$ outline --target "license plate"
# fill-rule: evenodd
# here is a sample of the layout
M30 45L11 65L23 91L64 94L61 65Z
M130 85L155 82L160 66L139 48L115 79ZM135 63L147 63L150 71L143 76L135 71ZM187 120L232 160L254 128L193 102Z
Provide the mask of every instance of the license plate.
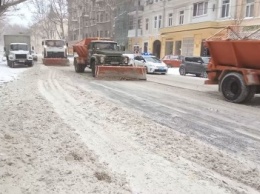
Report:
M119 62L111 62L111 64L119 64Z
M18 62L22 62L21 63L25 62L25 60L18 60Z

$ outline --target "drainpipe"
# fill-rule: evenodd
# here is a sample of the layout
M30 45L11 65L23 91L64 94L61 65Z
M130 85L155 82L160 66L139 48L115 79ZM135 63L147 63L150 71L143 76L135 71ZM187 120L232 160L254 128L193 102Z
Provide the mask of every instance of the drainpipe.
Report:
M139 15L138 11L139 5L138 4L138 0L134 1L136 2L136 18L135 33L135 45L137 45L138 31L138 25Z
M165 6L166 4L166 0L163 0L163 13L162 20L163 18L162 24L162 28L165 28L165 24L166 18L165 19L166 14L166 10Z

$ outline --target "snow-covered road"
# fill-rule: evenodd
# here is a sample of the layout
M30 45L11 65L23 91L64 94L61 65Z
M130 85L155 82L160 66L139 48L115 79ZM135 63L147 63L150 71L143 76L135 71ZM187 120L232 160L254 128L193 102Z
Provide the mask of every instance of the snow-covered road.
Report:
M3 112L0 122L0 189L0 194L27 193L91 193L178 194L207 194L211 193L228 194L258 194L260 190L260 149L259 110L260 104L258 96L250 105L239 105L225 102L218 93L217 87L205 86L204 79L191 76L180 76L177 69L170 69L168 75L148 75L148 81L113 81L95 80L87 68L85 73L78 74L74 72L73 67L48 67L38 64L22 74L18 73L20 79L7 84L0 89L0 112Z

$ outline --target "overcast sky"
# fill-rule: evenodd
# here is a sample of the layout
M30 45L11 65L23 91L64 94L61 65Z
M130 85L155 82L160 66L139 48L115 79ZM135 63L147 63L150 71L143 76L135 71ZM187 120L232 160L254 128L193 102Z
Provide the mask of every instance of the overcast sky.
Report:
M24 3L17 6L18 10L19 11L13 10L11 10L9 14L8 18L10 22L10 24L17 24L25 26L28 26L32 21L31 16L32 18L31 9L32 9L31 6L30 7L28 3Z

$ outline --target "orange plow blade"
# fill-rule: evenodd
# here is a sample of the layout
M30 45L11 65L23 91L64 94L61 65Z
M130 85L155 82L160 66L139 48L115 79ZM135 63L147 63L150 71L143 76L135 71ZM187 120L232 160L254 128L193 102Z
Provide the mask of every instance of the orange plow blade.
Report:
M69 60L65 58L43 58L42 60L44 65L49 66L69 66Z
M123 66L96 66L96 78L105 79L109 79L126 80L146 80L146 71L145 67L124 66Z

